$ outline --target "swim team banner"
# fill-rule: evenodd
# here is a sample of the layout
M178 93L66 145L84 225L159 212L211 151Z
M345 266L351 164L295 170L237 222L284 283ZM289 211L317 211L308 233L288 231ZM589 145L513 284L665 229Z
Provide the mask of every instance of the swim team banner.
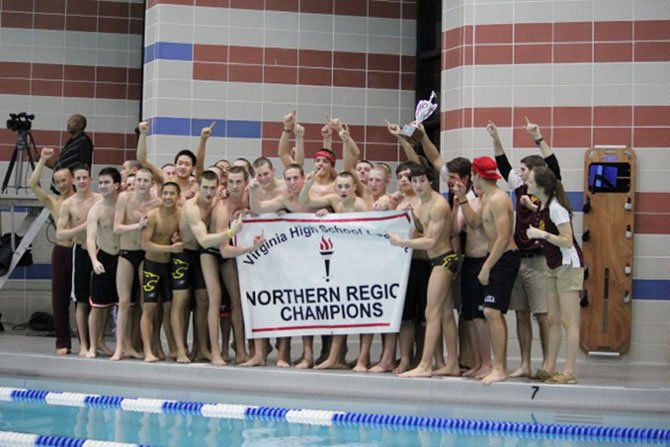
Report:
M390 245L386 232L395 232L408 238L411 223L409 214L403 211L331 214L322 218L309 214L264 215L245 219L243 231L237 235L238 245L249 245L254 237L263 230L266 240L258 250L237 258L241 297L247 338L328 334L399 332L412 250Z

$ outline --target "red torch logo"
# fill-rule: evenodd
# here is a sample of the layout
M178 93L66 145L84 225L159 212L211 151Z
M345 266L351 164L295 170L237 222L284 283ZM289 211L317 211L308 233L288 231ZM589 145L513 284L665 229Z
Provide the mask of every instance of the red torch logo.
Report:
M326 275L325 279L328 283L330 279L330 261L334 252L333 248L333 244L329 237L327 240L323 235L320 242L320 253L324 261Z

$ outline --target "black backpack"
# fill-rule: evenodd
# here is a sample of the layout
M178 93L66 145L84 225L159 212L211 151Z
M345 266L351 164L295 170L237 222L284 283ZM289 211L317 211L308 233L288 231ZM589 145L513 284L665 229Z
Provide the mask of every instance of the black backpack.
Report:
M5 233L0 239L0 276L4 276L8 271L11 264L13 253L11 242L11 233ZM29 266L33 264L31 245L29 245L26 249L17 266ZM21 243L22 237L15 235L15 246L17 246Z

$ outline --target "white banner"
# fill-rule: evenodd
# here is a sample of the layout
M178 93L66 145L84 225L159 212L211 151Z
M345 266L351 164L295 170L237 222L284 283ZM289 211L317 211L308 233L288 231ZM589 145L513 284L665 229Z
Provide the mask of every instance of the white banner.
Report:
M237 243L242 246L250 244L254 236L264 230L266 242L256 251L237 258L242 306L247 338L258 338L326 334L379 333L399 331L411 259L412 250L391 245L386 232L394 232L408 238L412 223L409 213L405 211L330 214L322 218L309 214L264 215L245 219L243 231L237 235Z

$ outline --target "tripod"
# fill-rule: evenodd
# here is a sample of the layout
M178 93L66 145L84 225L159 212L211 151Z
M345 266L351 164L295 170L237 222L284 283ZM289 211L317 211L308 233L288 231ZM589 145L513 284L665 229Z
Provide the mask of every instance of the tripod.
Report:
M35 164L33 154L37 154L37 151L34 139L30 130L27 130L18 130L18 134L17 141L15 145L12 157L2 184L2 193L4 193L9 184L12 173L15 169L14 187L17 193L21 189L27 189L26 185L21 182L24 182L23 162L24 164L23 155L25 151L27 160L34 171Z

